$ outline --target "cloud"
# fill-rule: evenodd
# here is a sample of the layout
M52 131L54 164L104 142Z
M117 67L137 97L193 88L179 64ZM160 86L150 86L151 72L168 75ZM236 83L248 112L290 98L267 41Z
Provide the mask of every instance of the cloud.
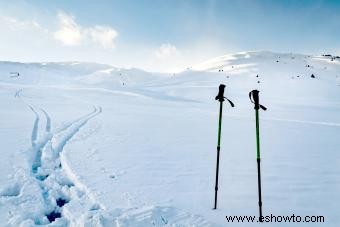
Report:
M108 48L113 49L115 46L115 42L114 42L118 35L117 31L108 26L95 26L95 27L87 29L86 32L92 41L98 45L104 48Z
M180 53L178 49L173 45L169 43L165 43L161 45L155 52L156 57L157 57L161 59L167 58L179 55Z
M54 32L54 38L58 41L67 46L73 46L91 44L107 49L111 49L115 48L115 41L119 33L111 27L98 25L91 27L83 27L76 23L75 17L64 12L58 12L58 21L59 25L58 30Z
M66 13L60 12L58 14L59 25L59 29L54 33L54 38L62 43L67 46L72 46L79 45L82 43L83 37L80 26L76 23L73 16L65 14Z
M4 23L9 29L13 31L28 30L36 30L41 31L45 33L48 33L48 30L42 27L37 21L33 20L20 20L16 18L8 16L0 16L0 21Z

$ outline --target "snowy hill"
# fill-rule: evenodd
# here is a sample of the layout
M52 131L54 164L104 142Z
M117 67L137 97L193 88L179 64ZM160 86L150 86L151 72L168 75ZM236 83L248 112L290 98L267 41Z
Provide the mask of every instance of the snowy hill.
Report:
M260 89L260 100L269 110L260 112L261 128L263 207L264 215L323 215L326 223L312 223L318 226L339 226L340 153L338 152L340 127L340 80L340 60L335 56L318 56L264 52L244 52L215 58L194 66L188 70L175 74L152 73L137 69L122 69L103 64L71 62L61 63L26 63L0 62L0 100L3 107L0 113L1 172L0 177L0 226L227 226L250 226L250 223L228 223L225 215L258 215L254 107L247 95L253 89ZM226 84L226 96L236 104L235 109L225 105L223 116L220 177L218 210L212 210L213 204L217 132L218 102L214 100L220 83ZM288 223L280 222L269 226L310 226L310 223Z
M62 63L28 63L6 62L0 62L0 67L1 81L4 82L14 83L29 84L58 84L67 83L71 78L82 75L92 73L95 71L108 69L110 66L101 64L91 63L68 62ZM13 77L14 76L10 73L19 72L20 74L20 79Z
M91 85L99 87L107 87L112 86L114 87L126 85L134 85L142 82L149 81L154 78L165 74L147 72L137 69L122 69L113 67L109 65L94 63L75 62L53 63L29 63L7 62L0 62L0 82L15 83L30 85L62 85L66 84L73 85ZM16 76L18 72L20 76Z

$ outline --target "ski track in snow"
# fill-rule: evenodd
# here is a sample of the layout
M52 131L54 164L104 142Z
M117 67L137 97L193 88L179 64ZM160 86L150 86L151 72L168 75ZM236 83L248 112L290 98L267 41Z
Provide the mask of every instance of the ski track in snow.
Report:
M65 196L60 193L63 190L76 190L81 196L74 199L85 200L83 202L92 204L90 209L98 209L101 207L93 201L85 201L90 196L83 194L87 192L82 188L78 188L74 182L75 177L70 178L69 176L74 176L70 168L64 169L63 167L63 163L60 159L60 155L61 155L65 146L77 133L89 120L101 113L101 107L95 107L94 111L72 122L60 129L55 133L50 133L51 122L46 110L41 110L45 114L47 125L46 123L45 135L42 135L42 140L34 143L39 145L31 148L36 154L35 160L32 165L32 171L36 179L40 181L41 189L47 204L50 206L55 206L53 210L47 214L47 217L51 223L57 218L63 217L69 220L67 216L71 217L72 215L66 215L65 217L62 211L62 207L71 201L74 198L62 198ZM49 199L50 194L55 193L56 190L60 198L56 198L55 204L48 204L52 202ZM47 181L49 176L55 177L53 184L43 183ZM50 156L47 152L52 152L52 158L48 158L45 160L46 164L44 165L43 155ZM59 181L59 177L65 178Z
M40 120L39 116L37 112L33 107L29 105L29 107L34 114L35 114L35 118L34 125L32 130L31 139L32 146L35 146L35 141L36 141L38 136L38 132L39 120Z
M48 132L52 131L51 130L51 119L47 112L43 109L39 109L44 113L46 120L46 127L45 131Z
M35 225L52 223L59 218L65 218L68 225L72 225L69 219L72 218L72 209L68 209L66 213L63 211L63 207L74 199L80 202L89 204L89 210L97 210L102 208L97 203L86 194L85 186L77 187L80 184L74 182L76 178L69 167L63 168L63 162L60 158L65 146L79 131L89 120L97 116L102 112L102 108L94 106L94 110L89 113L84 115L79 118L64 125L51 132L52 122L50 117L47 111L41 108L38 110L21 98L22 89L15 93L15 97L21 99L29 108L35 116L31 137L31 146L28 150L32 154L31 167L31 175L37 180L41 190L42 196L45 202L46 216L43 220L35 220ZM43 116L45 118L46 124L45 129L39 132L39 125ZM45 219L47 218L49 222Z

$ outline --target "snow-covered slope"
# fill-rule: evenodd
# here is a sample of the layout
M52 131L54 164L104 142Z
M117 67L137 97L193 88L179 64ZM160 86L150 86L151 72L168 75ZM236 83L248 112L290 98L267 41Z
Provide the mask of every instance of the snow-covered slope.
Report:
M254 109L247 95L253 89L260 90L261 103L269 109L260 113L261 128L263 208L264 215L323 215L326 223L312 223L316 226L339 226L340 180L340 155L338 151L340 127L340 80L340 59L332 56L314 56L265 52L245 52L216 58L195 66L189 70L176 74L166 74L151 73L136 69L119 69L111 66L92 63L24 63L0 62L0 99L2 106L0 113L0 144L1 150L0 169L0 226L192 226L249 226L257 223L227 223L226 215L258 215ZM223 121L219 197L218 210L212 210L213 203L217 133L218 103L214 100L220 83L226 84L226 96L236 104L235 109L225 105ZM269 226L310 226L310 223L286 223L280 222ZM19 77L10 72L19 72Z
M93 63L72 62L58 63L28 63L6 62L0 62L0 81L3 82L27 85L65 85L65 84L77 86L81 86L82 84L95 86L98 87L106 87L110 88L113 87L130 86L154 79L160 76L166 76L165 74L144 72L146 71L135 69L126 69L116 68L108 65Z
M75 77L86 74L92 73L99 70L104 70L112 67L111 66L99 64L91 63L68 62L62 63L26 63L26 64L14 62L0 62L0 81L2 82L15 83L37 85L42 84L63 84L67 83ZM18 78L14 73L19 73L20 75Z

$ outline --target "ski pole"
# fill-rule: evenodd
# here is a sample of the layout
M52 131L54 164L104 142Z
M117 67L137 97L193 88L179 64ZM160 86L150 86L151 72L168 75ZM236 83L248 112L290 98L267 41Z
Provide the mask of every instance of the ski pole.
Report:
M229 99L225 98L224 95L225 84L220 84L219 87L219 92L217 96L216 95L215 100L218 100L220 103L219 118L218 129L218 133L217 152L217 158L216 171L215 188L215 192L214 209L217 209L217 197L218 185L219 167L220 148L221 132L222 118L222 114L223 102L227 99L227 100L233 108L234 106L234 105Z
M259 208L260 222L262 222L262 204L261 185L261 179L260 160L260 144L259 125L259 109L261 109L265 111L267 108L259 104L259 92L258 90L254 90L249 93L249 97L252 103L254 103L255 114L256 122L256 133L257 153L257 159L258 179L258 189L259 203L258 201Z

